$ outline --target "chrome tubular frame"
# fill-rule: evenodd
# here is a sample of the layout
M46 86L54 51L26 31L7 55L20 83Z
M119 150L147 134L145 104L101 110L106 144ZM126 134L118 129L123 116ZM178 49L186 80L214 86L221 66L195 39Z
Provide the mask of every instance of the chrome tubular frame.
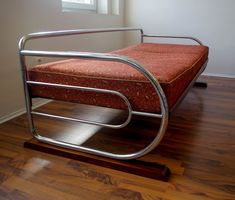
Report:
M158 36L150 36L144 35L143 30L138 28L113 28L107 29L81 29L75 30L57 31L33 33L22 37L19 43L19 54L23 80L25 97L26 107L30 130L34 138L42 142L80 151L110 158L126 160L138 158L152 151L160 142L164 135L167 127L169 115L167 101L164 93L159 83L151 73L143 66L134 60L127 57L112 54L98 53L71 52L61 51L45 51L25 50L25 45L27 41L37 39L45 38L66 36L88 34L112 32L135 31L139 31L141 35L141 42L143 42L144 37L160 37ZM122 94L120 92L109 90L68 85L56 84L40 82L35 82L28 80L26 61L26 56L52 57L67 58L94 59L93 60L111 61L123 63L137 70L149 80L159 97L160 101L161 113L150 113L134 111L132 109L129 100ZM142 149L137 152L126 154L116 154L69 143L42 136L38 132L34 126L33 115L38 115L52 118L60 120L65 120L79 122L111 128L122 128L129 123L133 114L137 115L160 118L161 120L160 126L156 135L152 142ZM70 118L57 115L53 115L46 113L34 112L32 109L32 98L29 91L30 85L42 85L50 87L63 87L63 88L97 92L102 93L107 93L115 95L121 98L127 106L128 114L126 121L122 124L118 125L106 124L74 118ZM197 40L201 44L199 40Z

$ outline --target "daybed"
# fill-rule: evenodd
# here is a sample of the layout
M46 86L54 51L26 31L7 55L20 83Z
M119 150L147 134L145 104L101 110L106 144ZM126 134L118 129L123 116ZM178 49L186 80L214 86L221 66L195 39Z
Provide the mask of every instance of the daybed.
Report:
M204 46L199 40L191 37L160 36L144 34L142 29L130 28L116 28L118 29L73 30L35 33L24 36L20 41L19 46L19 51L23 77L27 110L31 132L35 138L43 142L111 158L120 159L134 159L146 154L155 148L159 143L163 137L167 127L169 115L176 107L205 68L208 60L208 47ZM161 121L160 126L153 141L140 151L128 154L118 154L102 151L60 141L42 136L37 132L33 122L33 115L40 115L57 119L81 122L99 126L118 129L126 126L131 121L132 115L140 115L159 118ZM140 44L111 52L107 54L101 53L72 52L56 51L47 51L25 50L25 44L28 40L44 38L97 33L112 32L118 32L131 31L139 31L141 36ZM37 112L33 111L31 100L36 97L59 100L128 110L128 115L126 121L121 124L107 124L45 113ZM38 65L28 70L24 59L28 56L50 57L71 58L64 60ZM189 39L198 44L194 45L150 43L144 43L146 37Z

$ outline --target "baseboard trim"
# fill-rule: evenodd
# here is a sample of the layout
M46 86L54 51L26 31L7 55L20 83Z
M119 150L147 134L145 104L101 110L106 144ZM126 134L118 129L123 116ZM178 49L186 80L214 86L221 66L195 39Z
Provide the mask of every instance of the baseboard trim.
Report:
M23 109L20 109L16 111L6 115L0 118L0 124L1 124L17 117L21 115L26 113L26 109L25 108L21 108ZM52 101L50 100L41 100L37 102L36 102L33 107L33 109L37 108L50 102Z
M202 76L209 76L214 77L227 78L235 78L235 76L231 75L223 74L219 74L207 73L203 73Z

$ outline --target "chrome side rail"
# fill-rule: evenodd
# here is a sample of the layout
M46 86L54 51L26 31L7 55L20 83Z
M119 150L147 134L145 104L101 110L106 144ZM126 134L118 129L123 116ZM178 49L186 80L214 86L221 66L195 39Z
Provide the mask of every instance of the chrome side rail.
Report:
M27 35L21 38L19 45L19 54L25 93L26 107L29 123L30 130L33 136L40 141L51 144L77 150L84 152L116 159L128 160L129 159L135 159L144 155L148 153L154 149L160 142L164 135L167 127L169 114L167 102L165 95L159 83L151 73L143 66L134 60L127 57L116 55L111 54L95 53L73 52L55 51L44 51L24 50L25 45L28 40L52 37L66 36L75 35L95 33L111 32L124 31L140 31L141 35L143 35L142 29L130 28L119 28L117 29L94 29L59 31L35 33ZM131 115L134 114L160 118L161 120L160 126L156 135L152 142L142 149L140 151L128 154L115 154L72 144L39 135L39 134L35 128L33 118L33 114L43 115L49 117L66 120L74 120L72 119L66 118L59 116L50 116L50 114L33 112L32 109L32 97L30 96L29 87L32 84L44 84L48 86L51 84L36 82L30 82L28 79L25 58L27 56L53 57L68 58L93 59L97 60L110 61L123 63L135 69L145 76L150 82L158 95L160 100L161 114L148 113L132 111L131 107L128 100L123 94L119 93L114 93L123 99L128 106L128 110L129 114L126 123L131 119ZM78 86L77 89L81 89L100 92L104 92L104 90L95 88L83 88ZM96 125L105 126L107 125L96 122L92 122L83 120L82 123L88 123ZM108 91L107 89L106 93L112 93L116 91ZM68 87L77 87L75 86L65 86Z

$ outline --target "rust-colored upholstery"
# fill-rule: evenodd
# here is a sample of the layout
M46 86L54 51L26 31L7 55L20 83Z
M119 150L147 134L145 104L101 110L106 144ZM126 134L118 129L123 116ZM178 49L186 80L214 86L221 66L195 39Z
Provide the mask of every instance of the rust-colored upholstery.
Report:
M75 59L66 60L39 65L34 67L28 71L29 79L35 81L64 84L107 89L118 91L127 96L132 106L133 110L137 111L154 112L159 112L160 110L158 97L152 86L143 75L134 69L127 65L115 62L105 61L85 60ZM113 52L111 53L127 56L134 59L147 68L156 78L160 83L164 91L167 98L170 111L187 86L203 65L207 59L208 55L208 47L196 45L181 45L148 43L144 43ZM59 88L54 88L43 86L32 86L31 92L34 97L44 97L52 99L62 100L109 107L120 108L122 109L126 107L120 98L106 94L101 94L90 92L83 92L76 90L71 90Z

